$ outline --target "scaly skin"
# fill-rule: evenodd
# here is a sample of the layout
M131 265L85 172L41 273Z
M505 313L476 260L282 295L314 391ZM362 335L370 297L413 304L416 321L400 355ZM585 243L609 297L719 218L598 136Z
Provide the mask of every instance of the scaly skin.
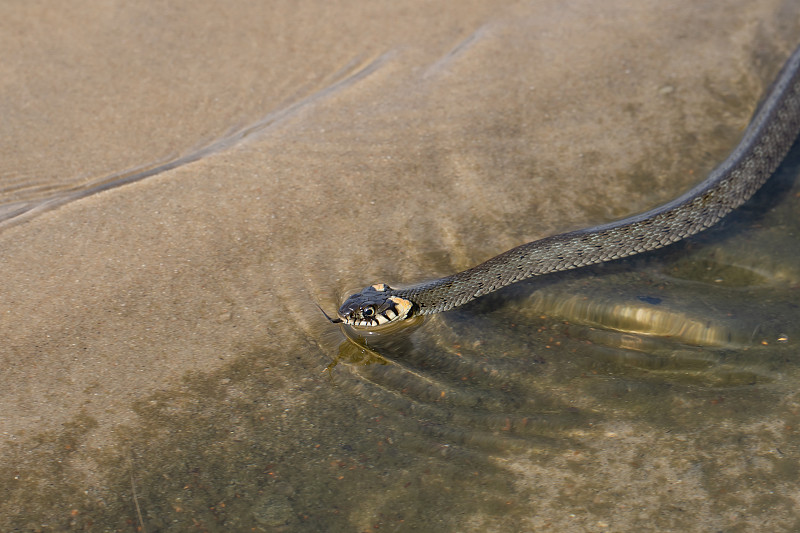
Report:
M383 284L373 285L349 297L340 308L336 321L363 327L372 327L407 319L413 316L436 313L448 310L513 283L538 275L567 270L638 254L660 248L700 232L713 225L752 196L776 170L785 157L800 132L800 46L789 58L753 116L738 146L703 182L673 201L647 212L612 223L548 237L518 246L472 268L446 277L400 289L393 289Z

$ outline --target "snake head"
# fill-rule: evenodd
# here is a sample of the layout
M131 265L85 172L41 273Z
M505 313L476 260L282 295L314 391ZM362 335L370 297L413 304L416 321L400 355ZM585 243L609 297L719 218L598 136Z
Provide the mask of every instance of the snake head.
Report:
M411 301L392 294L393 290L385 284L376 284L365 288L347 298L338 311L338 316L341 322L354 326L367 327L375 327L402 320L410 316L413 306Z

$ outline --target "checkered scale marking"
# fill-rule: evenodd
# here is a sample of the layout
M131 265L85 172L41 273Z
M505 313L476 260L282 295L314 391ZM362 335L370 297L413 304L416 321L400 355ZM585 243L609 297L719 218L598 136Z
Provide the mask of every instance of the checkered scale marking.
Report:
M786 156L800 130L800 46L789 58L757 108L739 143L729 156L713 170L705 180L678 198L647 212L612 223L548 237L516 247L470 269L439 279L395 290L383 284L374 285L348 298L339 311L340 320L353 325L372 327L411 317L445 311L513 283L535 276L572 269L629 256L660 248L700 232L713 225L752 196L775 171Z

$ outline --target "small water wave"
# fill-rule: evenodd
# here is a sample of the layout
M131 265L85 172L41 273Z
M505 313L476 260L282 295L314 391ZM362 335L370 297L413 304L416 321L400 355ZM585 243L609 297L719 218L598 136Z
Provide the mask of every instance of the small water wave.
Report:
M228 132L218 139L199 144L182 155L172 154L159 160L94 179L76 179L61 185L40 183L35 178L15 175L8 179L4 176L4 188L0 190L0 203L5 192L12 201L0 204L0 230L21 223L47 211L98 193L133 183L184 166L229 149L246 139L262 134L315 103L351 86L376 71L392 56L387 52L376 56L354 58L313 87L301 88L274 111L254 122L244 126L230 128ZM25 200L20 201L18 193L22 189L26 190Z
M750 387L777 384L783 379L772 357L776 343L787 335L767 337L753 330L765 314L754 308L752 313L730 312L741 298L740 288L669 278L653 268L641 272L612 274L588 283L585 275L566 276L558 283L546 284L521 297L533 284L480 300L461 309L433 317L410 332L344 341L337 365L331 368L334 383L373 407L418 423L419 437L433 445L480 455L506 451L531 451L585 438L610 418L651 416L656 423L665 404L674 404L684 398L708 397L710 401L722 394L745 394ZM772 285L759 285L754 291L775 291Z
M620 332L637 335L619 335L619 347L642 350L653 347L654 343L646 341L643 336L670 338L674 342L699 346L730 346L746 344L749 340L748 336L724 323L721 319L694 315L689 312L641 301L619 301L592 298L579 294L566 295L553 292L540 291L531 296L529 312L561 317L567 317L572 321L612 329Z

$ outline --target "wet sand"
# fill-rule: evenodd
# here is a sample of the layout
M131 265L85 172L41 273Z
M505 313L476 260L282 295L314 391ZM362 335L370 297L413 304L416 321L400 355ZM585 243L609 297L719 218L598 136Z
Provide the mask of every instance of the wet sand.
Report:
M242 3L231 9L200 1L179 8L152 3L134 7L74 3L58 10L42 2L0 6L0 46L3 50L0 198L5 205L35 204L75 188L113 182L114 175L185 158L186 164L33 215L1 231L0 386L3 492L0 529L135 528L138 524L130 478L137 473L146 529L186 528L194 515L208 529L231 527L294 530L330 523L332 529L363 530L380 521L395 530L438 517L444 530L545 527L603 530L641 525L659 514L663 530L697 524L735 529L743 524L788 526L797 518L789 506L745 519L733 515L760 495L757 486L741 499L720 497L699 473L717 460L686 467L698 480L676 489L673 464L665 466L667 485L658 482L659 454L668 463L706 437L675 443L663 427L636 428L636 418L614 417L625 405L598 407L609 441L595 450L591 460L604 466L569 475L570 454L597 436L586 426L563 425L571 443L513 451L500 449L464 459L476 477L463 480L456 459L441 461L444 438L418 442L386 459L358 462L359 446L344 441L371 432L375 406L361 396L363 371L342 371L354 385L338 386L321 373L335 356L341 334L325 322L314 303L332 311L349 290L374 282L414 282L470 266L521 242L643 211L673 198L701 179L734 145L764 89L795 45L800 23L800 9L784 1L739 2L714 9L688 2L574 2L429 4ZM245 474L222 462L212 466L215 489L189 479L217 445ZM394 419L378 440L384 448L417 430L408 420ZM226 494L227 512L208 495L236 478L251 484ZM155 483L179 462L185 479L170 471L176 486L165 490ZM599 496L611 471L619 472L617 494ZM571 498L595 501L575 521ZM778 413L756 431L781 431ZM796 398L784 395L779 402L794 415ZM337 478L358 474L346 489L335 488ZM654 475L633 483L639 463ZM612 521L608 505L630 502ZM732 461L746 452L725 440ZM787 502L798 499L797 490L782 484ZM617 440L625 440L625 457L616 456ZM255 434L269 452L249 446ZM393 498L407 513L397 518ZM501 481L513 474L513 491Z

